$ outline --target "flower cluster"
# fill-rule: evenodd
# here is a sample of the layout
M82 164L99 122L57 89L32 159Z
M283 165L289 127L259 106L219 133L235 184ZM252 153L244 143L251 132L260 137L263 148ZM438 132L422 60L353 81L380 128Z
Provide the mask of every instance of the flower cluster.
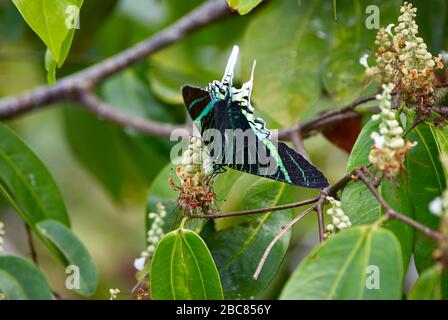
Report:
M371 67L368 66L367 61L362 63L366 68L366 76L373 79L379 83L388 83L394 80L394 68L396 64L396 54L391 48L392 43L390 34L384 28L380 28L375 39L375 43L378 47L377 51L375 55L376 60L376 65Z
M176 174L180 181L180 185L176 184L173 179L170 179L170 184L179 191L178 205L183 209L185 214L188 212L192 213L198 210L206 212L210 209L213 204L215 195L213 191L212 184L213 165L201 140L191 136L188 149L184 151L181 161L181 165L176 168Z
M342 230L351 227L351 223L349 217L345 213L342 208L341 202L337 200L332 197L326 197L327 201L330 203L331 207L327 210L327 214L332 218L332 223L326 226L326 232L325 237L327 238L338 230Z
M137 258L134 262L134 267L139 271L143 270L144 266L152 257L154 253L156 247L158 243L164 234L162 227L164 224L164 219L167 215L165 206L161 203L157 203L156 208L156 213L152 212L148 214L148 218L153 221L147 235L147 241L148 245L146 249L142 252L140 258Z
M392 108L391 97L391 93L394 87L392 84L382 85L384 91L376 96L380 109L380 113L372 116L372 120L381 120L379 127L379 132L372 132L371 137L374 141L374 145L373 145L369 155L369 161L381 172L384 177L391 179L397 176L404 166L404 160L407 153L415 144L405 140L402 138L403 130L396 118L396 113Z
M415 21L416 13L417 9L413 7L411 3L404 2L400 10L401 14L398 19L398 25L392 30L380 29L377 35L375 43L378 47L376 54L376 66L366 68L366 75L372 77L377 81L381 83L394 83L401 93L405 102L412 104L418 103L421 108L428 112L428 107L432 105L435 88L435 70L443 68L443 64L441 60L441 56L434 57L427 50L427 46L422 38L418 36L418 26ZM391 29L392 25L387 28Z
M117 295L121 292L118 288L114 289L110 288L112 289L109 289L110 296L110 300L115 300L117 299Z
M1 220L0 222L0 254L4 253L3 252L3 242L4 244L3 236L5 235L4 224Z

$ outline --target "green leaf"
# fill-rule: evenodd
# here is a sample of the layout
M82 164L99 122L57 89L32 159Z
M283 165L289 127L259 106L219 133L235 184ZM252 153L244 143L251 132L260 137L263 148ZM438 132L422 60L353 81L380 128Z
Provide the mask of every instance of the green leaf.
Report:
M15 256L0 256L0 292L4 294L7 300L21 300L25 299L40 300L48 300L52 299L52 292L47 280L43 274L29 261L23 258Z
M53 219L58 221L67 226L70 226L69 218L60 192L50 173L41 161L19 137L10 129L4 125L0 124L0 178L1 192L7 199L18 211L24 220L32 227L37 223L45 219Z
M95 293L98 282L98 278L97 271L92 259L84 245L81 242L66 226L55 220L46 220L37 224L37 229L40 235L50 241L64 256L66 260L66 266L73 265L79 268L80 276L80 288L74 290L84 296L90 296Z
M444 157L448 156L448 128L441 126L437 127L433 125L429 125L431 129L432 134L436 142L438 148L439 154L439 158L440 160ZM448 179L448 164L442 161L441 161L441 165L442 165L445 178L445 180Z
M341 199L345 213L349 216L353 225L369 224L374 222L384 214L384 210L368 188L362 183L358 181L351 181L343 190ZM380 185L379 190L383 197L394 209L407 216L412 217L413 213L410 203L410 196L409 183L407 180L406 173L402 173L395 181L388 181L384 180ZM363 128L352 150L347 167L346 172L349 172L358 167L369 164L368 158L373 142L370 136L372 132L378 130L378 121L370 121ZM412 253L413 246L414 232L412 228L399 221L386 221L385 227L393 231L399 240L402 248L404 267L406 268Z
M416 141L417 145L411 149L407 156L406 165L406 171L408 178L408 182L411 192L410 199L413 207L414 217L417 221L432 229L437 229L439 224L439 218L430 212L429 208L429 204L433 199L442 194L446 187L446 179L439 158L439 149L429 126L425 124L420 124L406 136L411 141ZM436 242L419 232L415 232L414 251L415 263L418 271L421 272L434 264L434 260L432 254L436 246Z
M219 275L211 255L205 243L195 232L185 229L179 229L171 232L163 237L157 247L152 260L150 281L151 295L154 300L176 300L189 299L216 300L223 299L223 294Z
M47 49L45 55L45 68L47 72L47 81L52 87L55 83L56 79L56 70L57 64L53 57L52 57L51 53L47 47Z
M60 68L63 63L68 53L74 33L74 27L73 23L76 19L84 0L12 0L27 23L46 45L50 51L52 56Z
M252 19L246 31L242 51L244 60L243 65L248 76L254 59L257 59L257 68L254 80L254 87L253 98L256 103L256 107L284 126L289 126L298 121L312 104L317 101L321 93L320 67L327 53L328 43L322 35L329 31L328 24L332 15L332 3L328 1L271 1Z
M441 282L442 280L443 266L438 263L421 273L421 274L408 296L408 300L442 300L442 289Z
M390 231L379 229L374 226L357 226L339 233L320 245L305 258L294 272L281 293L280 299L400 299L402 295L403 265L400 243Z
M266 288L276 274L287 251L290 239L289 231L276 243L267 259L259 278L255 281L252 277L265 250L284 225L292 219L292 213L289 209L285 211L270 212L262 215L248 216L244 220L221 231L215 231L212 224L208 224L201 235L202 235L211 252L219 270L226 299L247 299L256 297ZM261 179L248 188L239 210L251 209L274 206L281 202L285 184L265 179Z
M360 0L358 1L340 1L338 4L338 17L337 21L330 21L331 25L331 30L325 35L330 43L329 51L323 62L322 81L325 90L338 104L342 104L350 102L361 95L364 88L362 84L365 78L365 67L359 63L360 58L365 54L369 54L371 63L374 61L374 54L370 52L374 45L374 41L378 30L374 28L370 29L366 29L366 19L370 16L366 12L366 8L371 5L375 5L379 8L380 16L378 17L381 26L384 27L391 23L395 23L399 14L399 8L401 1L397 0L384 1L378 0Z
M242 15L249 13L252 10L264 0L227 0L228 5L233 9L238 11L239 14Z

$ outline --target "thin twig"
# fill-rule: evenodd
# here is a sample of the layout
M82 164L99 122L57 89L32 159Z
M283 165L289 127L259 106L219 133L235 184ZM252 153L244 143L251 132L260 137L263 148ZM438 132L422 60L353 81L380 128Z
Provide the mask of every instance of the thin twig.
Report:
M438 232L433 230L426 226L410 218L395 210L390 206L379 192L372 182L366 177L361 169L356 169L354 172L355 177L363 182L366 186L372 193L380 204L384 209L387 216L391 219L396 219L401 221L409 225L415 229L421 232L430 238L437 241L441 239L442 235Z
M193 219L202 218L215 219L236 216L242 216L247 215L260 214L270 212L278 211L295 208L314 203L319 200L319 197L316 197L288 204L271 207L248 210L235 211L233 212L214 213L199 215L191 215L190 218L195 218Z
M318 229L319 241L322 242L324 241L325 225L324 217L323 212L323 207L325 204L327 200L325 195L321 195L320 199L319 200L315 205L315 210L317 214L318 225Z
M375 100L376 95L370 95L361 97L344 106L328 111L317 116L311 120L286 129L280 130L277 137L281 140L288 139L293 131L298 131L301 133L301 137L304 138L308 137L315 130L323 127L328 126L345 121L351 119L359 117L359 113L353 111L357 108L357 107L367 102Z
M275 238L274 238L266 249L259 263L253 276L254 281L255 279L256 281L272 249L277 242L289 228L299 221L308 214L314 210L314 206L305 210L292 220L281 228L281 230Z

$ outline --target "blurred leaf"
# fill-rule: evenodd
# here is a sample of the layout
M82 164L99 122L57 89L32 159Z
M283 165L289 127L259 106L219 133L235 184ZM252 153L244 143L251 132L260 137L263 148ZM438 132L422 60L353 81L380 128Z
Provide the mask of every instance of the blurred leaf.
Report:
M65 60L68 54L78 22L80 9L84 0L12 0L27 23L46 45L49 51L46 55L45 60L45 66L48 73L48 81L51 85L54 84L56 66L61 67Z
M54 181L49 171L37 156L30 149L13 131L0 123L0 184L2 188L2 192L10 203L18 210L24 220L33 228L36 223L45 219L54 219L69 227L70 223L66 208L59 190Z
M157 247L152 260L150 281L151 295L154 300L218 300L223 299L223 295L219 275L211 255L205 243L195 232L185 229L179 229L171 232L163 237Z
M360 115L359 117L348 119L341 123L328 127L324 128L322 132L325 137L331 142L348 153L350 153L360 133L362 121Z
M76 236L65 226L59 222L54 220L45 220L37 224L37 229L40 235L50 241L64 256L66 260L66 267L69 265L73 265L79 268L80 282L80 288L74 290L84 296L88 297L95 293L98 282L98 277L96 268L86 248Z
M411 192L410 198L414 212L414 217L417 221L430 228L437 229L439 224L439 218L429 211L429 204L433 199L442 194L446 187L446 180L439 158L439 151L436 142L429 126L425 124L420 124L406 136L411 141L416 141L417 145L411 149L407 156L406 165L406 171ZM420 273L434 264L434 260L432 254L435 248L435 244L434 240L430 239L420 232L415 232L414 253L416 268Z
M201 235L202 235L210 250L219 270L226 299L252 299L258 296L268 285L276 274L289 246L290 232L283 235L273 248L258 279L254 281L252 277L265 250L284 225L292 219L292 213L289 209L285 211L271 212L262 215L248 216L244 222L237 224L220 231L214 231L212 224L208 224ZM279 203L286 185L278 182L262 179L248 188L241 205L240 209L253 209L265 206L275 206Z
M437 127L433 125L430 125L430 128L437 145L439 153L439 159L440 161L443 157L448 156L448 128L441 126ZM445 178L446 180L448 177L448 164L441 161L441 166L442 165Z
M342 191L341 199L345 213L349 216L353 225L369 224L374 222L384 214L384 210L368 188L362 183L358 181L351 181ZM396 181L391 181L383 180L379 188L379 191L392 208L407 216L412 217L413 213L410 203L410 196L409 184L405 173L399 176ZM358 167L369 164L368 158L373 142L370 136L373 131L378 130L378 126L379 122L370 120L363 128L353 148L346 171L347 173ZM413 229L402 222L391 220L384 223L385 227L393 231L399 240L402 248L404 266L406 270L410 258L412 254L414 234Z
M321 92L320 75L320 66L327 53L328 41L321 35L328 32L328 22L332 16L332 5L330 1L271 1L252 19L245 34L245 39L242 52L244 57L243 66L248 71L252 66L252 60L257 59L257 68L254 81L254 89L253 96L258 108L284 126L289 126L301 119L301 115L319 98Z
M264 0L227 0L228 5L233 9L238 11L239 14L243 15L248 13L252 10Z
M0 256L0 292L5 295L7 300L22 300L26 299L37 300L52 300L52 292L47 280L43 274L30 262L23 258L15 256Z
M403 265L401 250L399 242L391 232L372 226L358 226L338 233L319 246L305 258L294 272L281 293L280 299L365 299L369 300L378 299L400 299L402 295ZM380 288L371 287L375 282L375 275Z
M67 137L76 157L103 185L112 197L116 200L120 200L129 195L136 197L144 196L145 189L166 163L169 158L170 142L166 139L144 136L131 129L121 128L114 124L102 120L87 111L70 108L65 111L65 121ZM150 93L147 86L132 69L110 79L103 84L101 92L106 102L128 114L163 122L175 122L175 117L171 115L166 105L161 105Z
M360 96L363 89L362 83L365 77L365 67L359 63L359 59L365 54L370 54L372 62L374 59L370 49L374 47L374 42L378 29L368 29L366 26L366 20L369 15L366 11L366 8L371 5L377 6L380 11L380 26L385 27L391 23L395 23L400 13L399 8L401 1L397 0L388 1L374 0L361 0L359 1L340 1L337 6L338 12L338 17L337 21L330 21L330 31L322 34L330 43L329 54L325 57L322 73L322 79L325 90L333 99L339 103L346 103L351 101Z
M213 80L222 78L227 60L233 45L238 44L251 15L243 16L233 15L228 18L196 31L185 39L157 53L150 58L151 66L148 76L151 87L155 95L165 102L184 104L180 92L181 86L187 83L197 86L204 87ZM167 23L172 22L181 17L199 5L202 1L186 1L166 0L168 15ZM235 74L236 84L240 75L238 64Z
M416 20L419 27L419 36L423 38L428 46L430 52L436 55L442 50L444 49L444 42L447 38L446 32L448 25L448 7L446 1L442 0L415 0L411 2L417 9L417 15Z
M414 285L408 296L408 300L442 300L442 288L441 284L443 271L443 266L438 263L422 272L416 283Z

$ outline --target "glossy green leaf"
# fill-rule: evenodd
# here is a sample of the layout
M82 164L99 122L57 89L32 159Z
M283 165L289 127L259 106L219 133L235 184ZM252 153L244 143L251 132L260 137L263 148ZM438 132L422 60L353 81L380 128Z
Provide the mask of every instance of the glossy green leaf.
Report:
M12 0L27 23L42 40L50 50L52 56L60 68L68 53L73 37L77 18L84 0Z
M443 268L441 264L438 263L421 273L421 274L408 296L408 300L442 300L442 287L441 282L442 280Z
M26 299L39 300L48 300L52 299L52 292L47 280L43 274L30 262L23 258L15 256L0 256L0 292L4 294L7 300L22 300Z
M439 159L441 160L443 156L444 157L448 156L448 128L441 126L437 127L433 125L430 125L430 129L438 147L439 155ZM441 165L442 165L444 171L445 181L448 179L448 163L441 161Z
M66 266L73 265L79 268L80 284L79 289L74 289L80 294L84 296L90 296L95 293L98 282L98 278L97 271L92 259L84 245L81 242L66 226L54 220L45 220L37 224L37 229L40 235L48 240L62 253L66 260Z
M349 216L353 225L368 224L372 223L382 216L384 211L380 204L364 184L358 181L351 181L344 189L342 193L341 199L345 213ZM398 177L396 181L383 181L378 189L386 201L396 210L408 216L412 217L413 213L410 203L410 196L409 183L405 172ZM346 172L349 172L358 167L369 164L368 157L373 141L370 136L371 132L378 130L378 121L369 121L363 128L352 150ZM412 254L414 234L413 229L404 223L397 221L386 221L385 226L396 234L402 247L403 261L406 268Z
M223 294L219 275L211 255L205 243L195 232L185 229L177 229L164 236L157 247L152 260L151 269L150 285L152 298L156 300L180 300L184 299L203 300L216 300L223 299Z
M233 9L238 11L239 14L243 15L248 13L252 10L264 0L227 0L228 5Z
M287 282L281 294L280 299L373 299L400 299L402 295L403 264L400 244L392 232L372 226L358 226L339 233L320 245L303 260Z
M411 141L416 141L417 145L411 149L407 156L406 167L406 171L411 192L410 198L414 212L414 218L419 222L433 229L437 229L439 224L439 218L430 212L429 207L429 203L435 198L441 195L446 187L446 179L439 158L439 150L429 125L421 124L411 131L406 137ZM434 264L434 260L432 254L435 248L435 242L420 232L415 232L414 251L415 263L418 271L421 272Z
M0 182L2 193L7 199L18 211L26 222L33 227L36 223L45 219L55 219L68 227L70 224L65 205L59 190L54 181L50 173L41 161L19 137L10 129L4 125L0 124Z
M246 70L245 74L249 75L253 60L257 59L257 68L255 73L253 97L256 107L284 126L289 126L298 121L304 113L321 95L320 66L327 53L328 42L322 35L329 31L328 21L332 20L332 3L328 1L309 0L311 1L270 1L251 21L246 32L242 49L243 59L243 66Z
M265 250L284 225L292 219L292 211L284 211L270 212L262 215L248 216L244 220L221 231L216 231L212 224L208 224L201 235L202 235L211 252L219 270L226 299L248 299L257 297L268 285L276 274L289 246L290 236L289 231L276 243L271 252L258 279L254 281L252 277ZM239 210L251 209L274 206L281 202L285 184L265 179L261 179L248 188Z

